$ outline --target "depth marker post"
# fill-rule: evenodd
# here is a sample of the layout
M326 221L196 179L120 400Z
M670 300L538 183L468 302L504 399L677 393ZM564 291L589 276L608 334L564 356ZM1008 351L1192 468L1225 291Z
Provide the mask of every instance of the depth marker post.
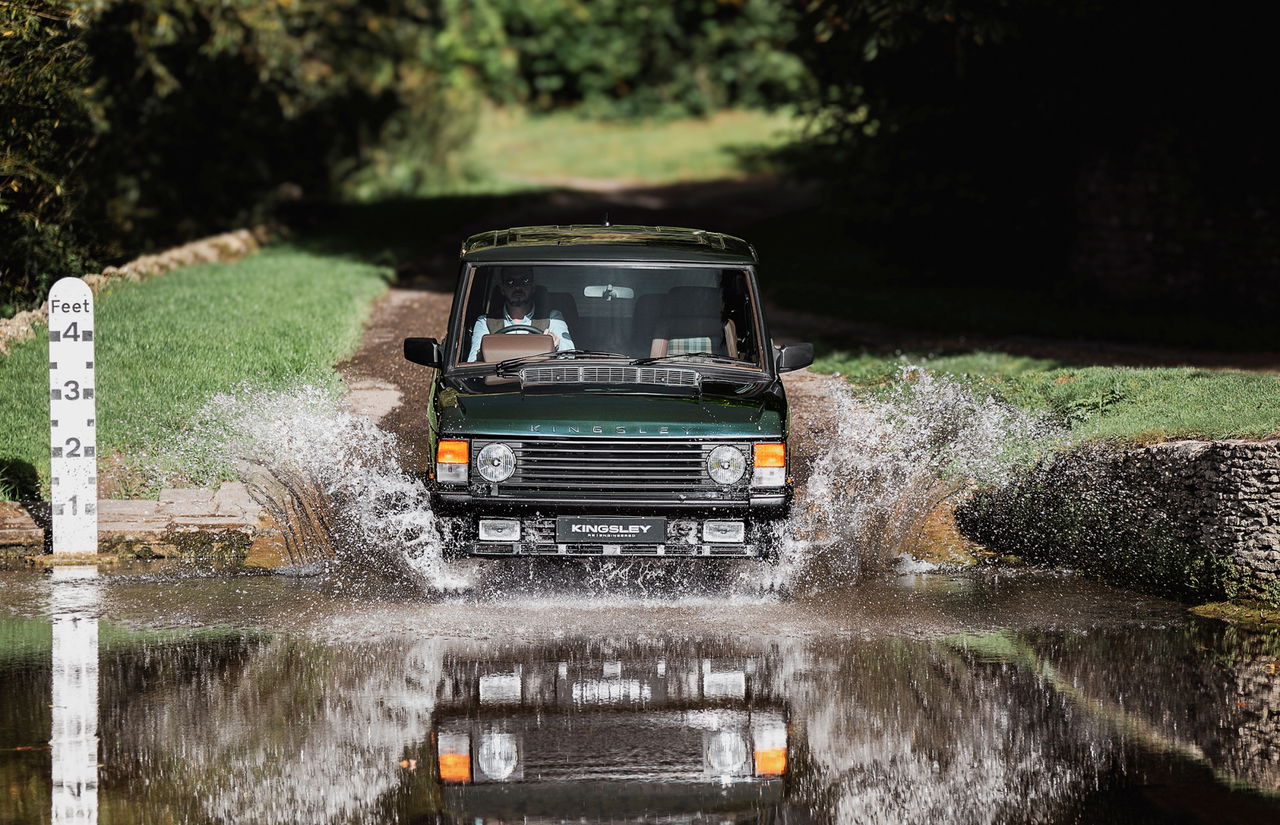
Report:
M65 277L51 287L48 304L51 459L52 545L54 553L97 553L98 541L94 316L93 295L88 285L78 278Z

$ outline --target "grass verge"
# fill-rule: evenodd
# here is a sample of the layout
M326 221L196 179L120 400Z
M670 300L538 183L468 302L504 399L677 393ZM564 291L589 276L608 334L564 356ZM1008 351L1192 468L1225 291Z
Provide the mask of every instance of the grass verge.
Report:
M355 348L372 301L386 289L388 270L341 258L319 256L283 245L235 263L191 267L142 283L119 283L96 300L98 448L103 457L119 452L127 466L140 456L156 452L211 395L245 384L280 386L299 381L339 384L331 366ZM49 454L47 331L43 330L0 361L0 469L0 495L25 498L48 490Z
M994 352L975 351L940 355L893 354L820 348L814 370L840 374L861 391L876 392L894 382L903 366L913 364L971 385L978 394L995 396L1028 411L1049 415L1071 430L1071 440L1120 439L1146 443L1177 438L1261 438L1280 435L1280 377L1266 374L1190 368L1138 368L1077 365Z
M1200 605L1190 608L1190 612L1201 617L1219 620L1246 630L1273 633L1280 629L1280 608L1272 604L1259 601L1246 601L1244 602L1217 602Z

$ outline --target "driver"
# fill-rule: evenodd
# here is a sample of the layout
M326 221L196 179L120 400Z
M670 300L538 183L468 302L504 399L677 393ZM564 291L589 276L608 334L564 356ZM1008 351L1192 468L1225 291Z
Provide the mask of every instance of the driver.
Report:
M575 346L561 312L554 310L547 310L544 315L537 312L534 303L535 282L532 268L525 266L503 267L499 282L499 289L505 299L502 319L480 315L473 328L470 351L467 361L474 362L478 360L482 339L487 334L496 333L506 327L521 325L533 326L551 335L557 351L572 350ZM527 331L520 330L509 334L531 334Z

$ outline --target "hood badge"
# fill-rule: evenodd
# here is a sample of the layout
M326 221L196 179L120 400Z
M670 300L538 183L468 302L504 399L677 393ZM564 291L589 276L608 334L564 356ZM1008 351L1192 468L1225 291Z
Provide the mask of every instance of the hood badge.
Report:
M627 427L617 426L607 428L602 425L553 425L531 424L528 430L533 433L578 434L585 432L592 434L602 434L606 433L615 434L667 435L671 433L672 428L665 425L656 426L652 425ZM686 435L692 435L692 428L686 427L675 427Z

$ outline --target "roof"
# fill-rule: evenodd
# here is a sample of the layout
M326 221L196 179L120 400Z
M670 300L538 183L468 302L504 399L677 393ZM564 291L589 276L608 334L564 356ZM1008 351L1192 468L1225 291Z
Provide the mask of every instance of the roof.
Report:
M517 227L474 234L463 243L461 255L462 260L472 262L592 260L611 261L662 261L706 263L756 264L757 258L754 248L742 239L721 233L685 228L630 225L567 225Z

